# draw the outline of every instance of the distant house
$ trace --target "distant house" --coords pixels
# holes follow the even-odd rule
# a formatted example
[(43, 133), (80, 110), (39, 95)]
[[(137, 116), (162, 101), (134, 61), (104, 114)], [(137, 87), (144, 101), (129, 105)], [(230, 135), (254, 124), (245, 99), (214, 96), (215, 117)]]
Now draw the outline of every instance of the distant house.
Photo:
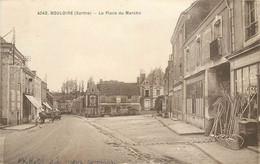
[(100, 93), (100, 102), (101, 112), (105, 114), (114, 115), (126, 114), (127, 113), (131, 110), (140, 110), (140, 95), (139, 88), (137, 83), (127, 83), (115, 81), (103, 81), (101, 80), (97, 87)]
[(156, 68), (149, 73), (147, 77), (146, 77), (145, 73), (140, 73), (140, 77), (138, 77), (139, 84), (140, 88), (140, 93), (141, 99), (140, 103), (143, 110), (149, 110), (155, 107), (155, 101), (158, 96), (164, 95), (164, 75), (163, 71), (159, 68)]
[(53, 107), (58, 109), (63, 112), (72, 112), (72, 109), (73, 99), (76, 97), (70, 93), (64, 93), (58, 92), (54, 92), (53, 94), (52, 92), (53, 100)]

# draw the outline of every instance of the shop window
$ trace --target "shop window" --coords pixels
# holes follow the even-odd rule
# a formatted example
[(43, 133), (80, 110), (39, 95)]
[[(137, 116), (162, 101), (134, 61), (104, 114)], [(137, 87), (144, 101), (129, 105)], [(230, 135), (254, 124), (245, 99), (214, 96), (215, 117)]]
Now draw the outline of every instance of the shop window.
[(245, 12), (244, 14), (245, 24), (245, 36), (246, 34), (245, 39), (247, 40), (253, 37), (257, 34), (258, 28), (258, 23), (256, 15), (255, 0), (246, 0), (244, 6), (245, 4), (244, 8)]
[(186, 86), (186, 106), (187, 106), (186, 110), (188, 114), (192, 114), (196, 115), (203, 116), (204, 114), (203, 90), (203, 81), (197, 81), (199, 82), (195, 82)]
[(256, 76), (258, 71), (257, 64), (253, 64), (255, 65), (248, 66), (235, 70), (235, 87), (236, 97), (237, 97), (241, 98), (237, 101), (241, 102), (240, 101), (242, 102), (240, 106), (239, 107), (239, 111), (237, 112), (237, 116), (244, 118), (252, 119), (256, 119), (256, 115), (257, 109), (256, 111), (257, 105), (257, 78)]

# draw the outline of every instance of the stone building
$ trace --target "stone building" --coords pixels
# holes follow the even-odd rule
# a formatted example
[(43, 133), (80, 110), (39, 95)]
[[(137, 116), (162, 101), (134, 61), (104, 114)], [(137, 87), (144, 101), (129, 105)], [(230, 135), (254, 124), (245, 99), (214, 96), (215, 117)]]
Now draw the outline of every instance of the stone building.
[(1, 123), (5, 125), (11, 126), (19, 124), (21, 124), (22, 105), (22, 101), (21, 80), (23, 66), (25, 65), (26, 59), (13, 45), (13, 44), (7, 42), (3, 39), (1, 38), (0, 48), (1, 58), (0, 68), (1, 74), (1, 87), (0, 85), (1, 95), (0, 94), (1, 101), (0, 105), (1, 113)]
[(52, 92), (53, 100), (53, 108), (56, 108), (62, 112), (67, 113), (71, 113), (72, 111), (73, 99), (77, 98), (75, 97), (77, 96), (70, 94), (72, 93), (64, 93), (58, 92), (54, 92), (53, 94)]
[[(34, 92), (34, 82), (35, 74), (27, 67), (26, 66), (23, 70), (22, 79), (22, 84), (23, 82), (22, 89), (23, 97), (22, 95), (23, 108), (22, 117), (23, 123), (29, 123), (33, 119), (32, 115), (32, 111), (34, 111), (35, 106), (33, 104), (30, 100), (31, 99), (35, 99), (33, 98)], [(36, 103), (39, 104), (41, 103)]]
[(250, 105), (246, 109), (242, 116), (243, 119), (251, 123), (259, 121), (260, 112), (259, 103), (259, 95), (256, 94), (258, 88), (259, 90), (259, 85), (257, 85), (257, 75), (260, 74), (260, 16), (260, 2), (256, 0), (248, 0), (238, 1), (232, 0), (229, 5), (232, 22), (230, 29), (231, 29), (229, 37), (231, 37), (232, 51), (226, 58), (230, 61), (230, 74), (231, 94), (242, 94), (249, 99), (247, 101)]
[[(239, 93), (246, 94), (257, 97), (254, 93), (257, 88), (257, 80), (256, 76), (259, 72), (260, 53), (259, 52), (259, 24), (258, 20), (260, 7), (258, 2), (253, 0), (248, 0), (236, 1), (230, 0), (210, 1), (217, 4), (208, 5), (204, 6), (206, 14), (202, 17), (197, 14), (193, 14), (192, 22), (197, 21), (194, 26), (191, 26), (194, 30), (188, 31), (186, 30), (182, 31), (182, 27), (190, 26), (188, 23), (192, 17), (189, 13), (193, 10), (196, 11), (199, 5), (201, 11), (202, 4), (207, 4), (208, 2), (198, 0), (189, 8), (182, 13), (172, 36), (171, 41), (173, 48), (173, 52), (170, 56), (164, 79), (166, 84), (167, 107), (165, 111), (171, 116), (176, 117), (203, 129), (207, 128), (209, 124), (209, 120), (214, 117), (212, 110), (212, 105), (219, 97), (223, 96), (223, 91), (227, 91), (233, 95)], [(257, 121), (257, 113), (249, 108), (244, 116), (247, 119)], [(257, 100), (253, 106), (257, 106)], [(251, 86), (255, 87), (251, 91)]]
[[(201, 128), (205, 128), (210, 118), (209, 113), (209, 108), (212, 102), (214, 102), (221, 92), (222, 91), (217, 90), (221, 85), (228, 86), (229, 78), (229, 65), (225, 57), (230, 51), (228, 32), (228, 22), (229, 12), (224, 1), (213, 1), (197, 0), (190, 7), (183, 12), (181, 14), (171, 38), (172, 48), (172, 53), (169, 58), (168, 65), (166, 69), (165, 81), (166, 83), (166, 112), (171, 117), (175, 117), (179, 119), (195, 125)], [(216, 49), (219, 50), (217, 54), (213, 54)]]
[(164, 78), (163, 80), (164, 75), (163, 70), (162, 72), (161, 68), (156, 68), (149, 73), (147, 77), (146, 76), (145, 74), (141, 72), (140, 75), (140, 77), (138, 79), (140, 90), (140, 94), (141, 98), (140, 102), (141, 104), (142, 110), (149, 110), (155, 107), (155, 101), (158, 96), (164, 95)]
[(137, 83), (127, 83), (115, 81), (102, 81), (102, 79), (98, 85), (97, 83), (97, 88), (99, 91), (100, 107), (101, 113), (111, 115), (117, 115), (126, 114), (131, 110), (140, 110), (140, 99), (139, 88)]

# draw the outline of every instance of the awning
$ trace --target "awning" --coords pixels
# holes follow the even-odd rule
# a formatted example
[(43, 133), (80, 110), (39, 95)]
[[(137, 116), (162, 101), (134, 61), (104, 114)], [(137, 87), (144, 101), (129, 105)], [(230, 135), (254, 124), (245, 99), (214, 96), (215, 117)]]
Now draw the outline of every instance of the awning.
[(40, 108), (42, 108), (41, 104), (32, 96), (28, 95), (25, 95), (32, 104), (38, 109), (43, 110)]
[(48, 103), (44, 102), (41, 103), (46, 106), (48, 108), (52, 110), (52, 109)]

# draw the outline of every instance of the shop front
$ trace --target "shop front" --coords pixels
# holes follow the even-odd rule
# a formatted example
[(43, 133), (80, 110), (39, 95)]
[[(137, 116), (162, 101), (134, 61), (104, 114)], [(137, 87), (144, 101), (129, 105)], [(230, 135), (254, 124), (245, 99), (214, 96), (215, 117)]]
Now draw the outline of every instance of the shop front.
[(204, 123), (205, 117), (204, 98), (204, 89), (205, 73), (203, 73), (192, 77), (185, 80), (185, 100), (186, 105), (185, 114), (186, 122), (187, 122), (196, 126), (203, 129), (205, 127)]
[(39, 118), (39, 113), (43, 111), (41, 104), (31, 95), (25, 95), (26, 99), (26, 105), (24, 109), (24, 116), (26, 120), (26, 123), (28, 123), (32, 121), (36, 122), (36, 124)]
[(259, 122), (259, 84), (260, 62), (260, 55), (259, 48), (254, 48), (256, 49), (251, 49), (241, 53), (238, 53), (229, 57), (231, 65), (231, 94), (232, 94), (239, 98), (238, 102), (241, 102), (241, 105), (236, 115), (236, 123), (235, 133), (239, 134), (244, 137), (246, 141), (246, 145), (257, 145), (257, 130)]
[(182, 98), (183, 100), (182, 95), (183, 95), (182, 92), (182, 83), (180, 83), (174, 87), (173, 90), (173, 101), (172, 105), (173, 111), (173, 115), (174, 117), (180, 119), (178, 120), (183, 120), (183, 113), (182, 111), (183, 107)]

